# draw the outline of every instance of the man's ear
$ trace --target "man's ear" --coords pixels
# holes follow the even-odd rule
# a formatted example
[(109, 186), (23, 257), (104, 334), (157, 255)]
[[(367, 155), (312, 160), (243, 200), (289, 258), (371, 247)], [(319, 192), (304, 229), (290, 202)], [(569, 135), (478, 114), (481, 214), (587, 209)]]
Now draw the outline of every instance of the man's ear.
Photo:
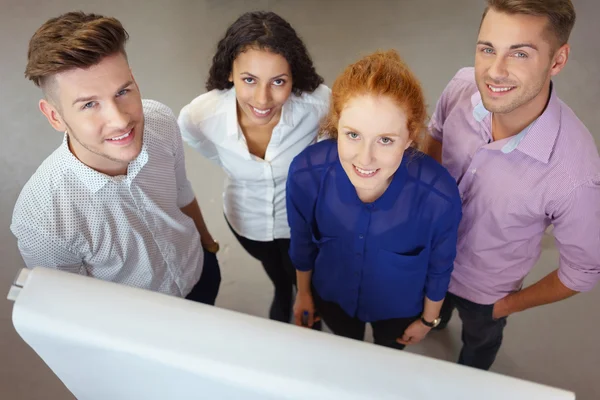
[(570, 48), (569, 44), (565, 44), (559, 48), (556, 52), (554, 57), (553, 64), (550, 71), (551, 76), (556, 76), (565, 66), (568, 60), (570, 52)]
[(41, 99), (39, 102), (39, 109), (46, 117), (51, 126), (58, 131), (62, 132), (66, 131), (67, 127), (62, 117), (55, 106), (45, 99)]

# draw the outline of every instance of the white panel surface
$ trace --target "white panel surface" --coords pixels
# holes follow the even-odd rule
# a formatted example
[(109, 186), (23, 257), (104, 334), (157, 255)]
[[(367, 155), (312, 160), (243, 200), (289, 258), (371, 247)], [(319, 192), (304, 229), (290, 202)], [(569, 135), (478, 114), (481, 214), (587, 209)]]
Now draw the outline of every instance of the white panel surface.
[(451, 363), (313, 331), (159, 294), (53, 270), (38, 268), (28, 273), (14, 305), (13, 322), (19, 334), (39, 355), (77, 398), (82, 400), (183, 399), (384, 399), (529, 400), (533, 399), (560, 400), (575, 399), (572, 393)]

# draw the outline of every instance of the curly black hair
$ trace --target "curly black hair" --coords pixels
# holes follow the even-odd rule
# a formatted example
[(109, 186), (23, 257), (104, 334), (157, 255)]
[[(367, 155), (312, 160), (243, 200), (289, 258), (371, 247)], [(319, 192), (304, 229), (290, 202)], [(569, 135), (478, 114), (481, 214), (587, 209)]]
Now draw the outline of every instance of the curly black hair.
[(228, 80), (232, 70), (233, 62), (238, 55), (249, 48), (264, 49), (284, 57), (290, 66), (292, 74), (292, 90), (294, 94), (299, 95), (303, 92), (313, 92), (324, 81), (322, 77), (316, 73), (312, 60), (304, 44), (290, 24), (278, 15), (272, 12), (247, 12), (238, 18), (227, 30), (224, 37), (219, 41), (206, 84), (207, 91), (215, 89), (223, 90), (231, 88), (234, 84)]

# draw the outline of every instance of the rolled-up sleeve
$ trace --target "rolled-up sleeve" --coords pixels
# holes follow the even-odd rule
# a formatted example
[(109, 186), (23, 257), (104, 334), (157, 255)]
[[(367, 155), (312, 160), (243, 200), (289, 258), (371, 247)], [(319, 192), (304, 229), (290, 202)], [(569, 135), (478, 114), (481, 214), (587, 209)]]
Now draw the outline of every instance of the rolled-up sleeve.
[(563, 284), (572, 290), (580, 292), (591, 290), (600, 280), (600, 174), (589, 182), (574, 189), (557, 207), (552, 216), (552, 222), (554, 226), (553, 234), (555, 238), (560, 255), (558, 277)]
[(312, 228), (313, 224), (315, 199), (311, 199), (309, 188), (302, 188), (295, 179), (295, 166), (292, 162), (286, 185), (287, 194), (286, 199), (288, 223), (291, 231), (289, 255), (295, 268), (301, 271), (309, 271), (313, 269), (318, 250), (313, 238)]

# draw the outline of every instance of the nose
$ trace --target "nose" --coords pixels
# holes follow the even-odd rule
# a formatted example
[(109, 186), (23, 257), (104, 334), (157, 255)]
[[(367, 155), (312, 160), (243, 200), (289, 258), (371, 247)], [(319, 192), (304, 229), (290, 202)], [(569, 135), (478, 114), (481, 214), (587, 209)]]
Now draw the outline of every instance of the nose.
[(488, 75), (489, 75), (491, 79), (497, 82), (501, 82), (508, 77), (508, 73), (506, 61), (503, 57), (496, 57), (492, 63), (488, 71)]
[(357, 156), (357, 160), (361, 167), (365, 168), (369, 167), (373, 160), (373, 156), (372, 152), (371, 145), (362, 141), (364, 142), (359, 145), (359, 150)]
[(130, 123), (130, 119), (129, 115), (124, 108), (115, 102), (109, 102), (105, 108), (106, 117), (108, 122), (108, 125), (116, 129), (126, 129)]
[(258, 85), (254, 93), (254, 100), (255, 104), (254, 105), (258, 107), (263, 106), (267, 106), (269, 103), (271, 99), (270, 87), (267, 85)]

